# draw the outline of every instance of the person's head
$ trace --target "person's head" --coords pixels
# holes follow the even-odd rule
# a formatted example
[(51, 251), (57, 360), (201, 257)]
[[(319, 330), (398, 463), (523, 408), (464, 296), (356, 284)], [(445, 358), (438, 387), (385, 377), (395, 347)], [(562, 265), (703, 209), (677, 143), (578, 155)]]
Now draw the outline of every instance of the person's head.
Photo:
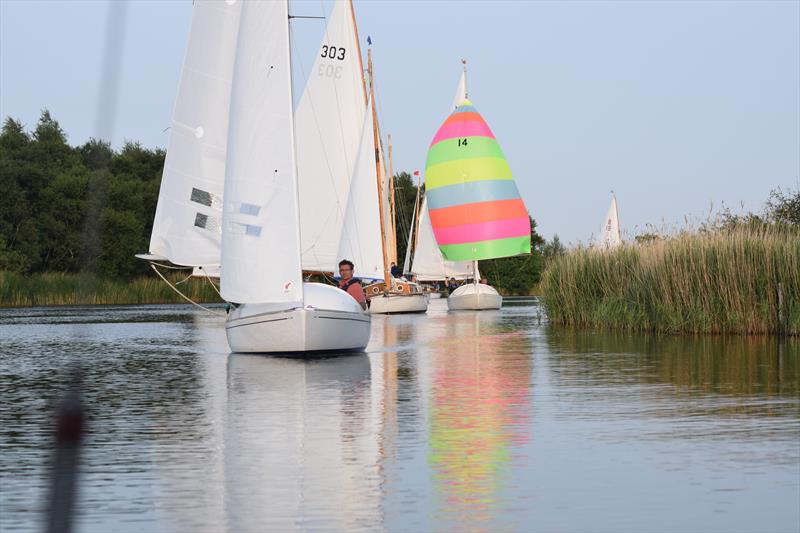
[(396, 266), (396, 263), (392, 262), (391, 261), (391, 265), (392, 267)]
[(354, 265), (350, 260), (344, 259), (339, 262), (339, 272), (343, 280), (347, 280), (352, 278), (354, 270)]
[(480, 283), (484, 284), (488, 284), (488, 282), (487, 277), (486, 279), (485, 277), (480, 279)]
[(451, 277), (450, 280), (451, 283), (455, 283), (455, 281), (456, 281), (454, 277)]

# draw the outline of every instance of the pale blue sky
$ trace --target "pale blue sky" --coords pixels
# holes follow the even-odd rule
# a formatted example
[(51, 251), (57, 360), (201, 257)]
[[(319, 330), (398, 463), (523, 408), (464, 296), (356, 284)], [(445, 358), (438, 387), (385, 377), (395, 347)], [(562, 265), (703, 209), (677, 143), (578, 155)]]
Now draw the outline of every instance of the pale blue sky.
[[(704, 216), (711, 203), (760, 210), (771, 187), (800, 187), (800, 2), (576, 2), (400, 2), (388, 1), (355, 2), (361, 38), (372, 35), (384, 132), (393, 133), (395, 169), (423, 169), (429, 141), (447, 113), (460, 71), (460, 57), (469, 59), (470, 96), (495, 133), (506, 154), (526, 204), (545, 237), (557, 233), (567, 241), (587, 240), (596, 233), (607, 210), (611, 188), (617, 193), (623, 229), (635, 234), (644, 224), (681, 223), (685, 215)], [(0, 115), (17, 117), (32, 128), (44, 106), (58, 119), (74, 145), (85, 142), (94, 132), (107, 2), (0, 0)], [(191, 0), (132, 1), (128, 10), (114, 144), (130, 138), (151, 147), (164, 146), (188, 30)], [(294, 13), (317, 15), (325, 9), (320, 1), (294, 3)], [(309, 42), (322, 23), (308, 20), (297, 35)], [(312, 44), (305, 64), (310, 65), (317, 43)]]

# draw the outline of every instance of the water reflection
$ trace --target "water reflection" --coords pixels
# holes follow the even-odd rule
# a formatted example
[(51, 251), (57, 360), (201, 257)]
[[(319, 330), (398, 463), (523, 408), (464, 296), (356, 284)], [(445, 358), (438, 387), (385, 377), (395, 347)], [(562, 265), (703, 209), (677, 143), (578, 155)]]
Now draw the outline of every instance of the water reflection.
[(225, 511), (229, 528), (238, 531), (255, 531), (267, 526), (274, 530), (289, 530), (299, 526), (306, 528), (323, 527), (334, 530), (373, 529), (381, 525), (380, 509), (381, 483), (378, 467), (379, 448), (372, 416), (370, 361), (364, 354), (316, 361), (306, 361), (247, 355), (228, 356), (228, 388), (224, 442), (225, 450)]
[(462, 313), (441, 318), (440, 337), (431, 341), (436, 345), (430, 423), (430, 462), (440, 498), (438, 513), (448, 529), (465, 530), (497, 530), (502, 522), (501, 512), (507, 503), (498, 500), (511, 467), (520, 458), (511, 456), (528, 440), (530, 423), (529, 392), (531, 381), (531, 344), (527, 335), (499, 322), (499, 313)]

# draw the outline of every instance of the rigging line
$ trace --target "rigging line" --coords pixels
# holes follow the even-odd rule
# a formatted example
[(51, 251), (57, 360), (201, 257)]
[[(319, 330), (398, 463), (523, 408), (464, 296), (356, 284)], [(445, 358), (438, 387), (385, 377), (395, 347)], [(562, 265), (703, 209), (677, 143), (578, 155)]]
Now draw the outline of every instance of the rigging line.
[(192, 300), (184, 294), (176, 287), (158, 270), (153, 262), (149, 262), (151, 267), (162, 280), (169, 286), (179, 295), (184, 299), (193, 305), (216, 316), (225, 316), (225, 314), (212, 310), (197, 303)]
[(225, 300), (222, 296), (216, 285), (213, 282), (205, 269), (201, 267), (202, 272), (203, 270), (204, 276), (205, 278), (215, 291), (220, 298), (224, 301)]

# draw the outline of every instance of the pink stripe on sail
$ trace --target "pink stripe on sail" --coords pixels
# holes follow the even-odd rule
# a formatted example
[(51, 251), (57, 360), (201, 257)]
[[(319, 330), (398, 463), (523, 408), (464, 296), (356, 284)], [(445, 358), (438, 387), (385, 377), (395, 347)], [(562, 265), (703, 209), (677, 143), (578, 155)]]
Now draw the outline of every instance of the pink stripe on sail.
[(468, 224), (452, 227), (434, 228), (435, 239), (439, 245), (459, 244), (523, 236), (530, 235), (530, 224), (527, 217), (521, 217), (512, 219), (492, 221), (474, 224)]
[(431, 144), (431, 146), (443, 140), (454, 138), (461, 138), (473, 136), (480, 136), (489, 137), (494, 139), (494, 136), (487, 124), (482, 121), (471, 120), (464, 122), (457, 122), (443, 125), (438, 131)]

